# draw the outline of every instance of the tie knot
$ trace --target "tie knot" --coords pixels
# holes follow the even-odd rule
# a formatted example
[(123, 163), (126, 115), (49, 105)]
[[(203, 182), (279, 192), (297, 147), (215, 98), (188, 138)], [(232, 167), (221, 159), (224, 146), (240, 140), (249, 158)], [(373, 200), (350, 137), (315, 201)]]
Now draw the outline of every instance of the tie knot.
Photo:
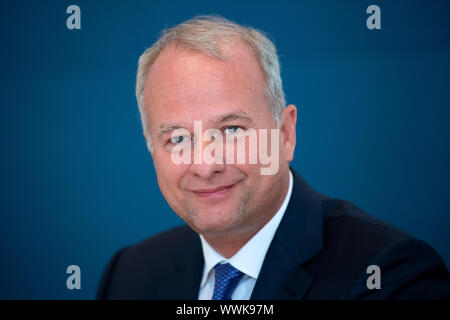
[(213, 300), (230, 300), (232, 294), (238, 283), (244, 274), (240, 271), (228, 263), (223, 264), (218, 264), (214, 267), (215, 271), (215, 288), (213, 298)]
[(243, 274), (243, 273), (237, 269), (232, 266), (231, 264), (227, 263), (221, 264), (219, 263), (214, 267), (216, 275), (216, 277), (220, 278), (225, 277), (229, 279), (244, 275)]

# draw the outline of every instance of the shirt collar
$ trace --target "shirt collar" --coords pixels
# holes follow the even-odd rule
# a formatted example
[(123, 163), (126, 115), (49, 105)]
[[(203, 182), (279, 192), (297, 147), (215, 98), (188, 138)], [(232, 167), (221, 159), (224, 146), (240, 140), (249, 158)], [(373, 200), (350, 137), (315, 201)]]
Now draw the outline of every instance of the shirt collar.
[(228, 259), (225, 258), (214, 250), (207, 242), (201, 234), (200, 237), (205, 263), (201, 283), (202, 288), (205, 284), (211, 271), (217, 263), (226, 262), (230, 263), (231, 265), (242, 272), (246, 275), (252, 278), (257, 279), (263, 263), (265, 256), (281, 220), (285, 212), (290, 199), (293, 187), (293, 176), (290, 170), (289, 173), (289, 188), (283, 203), (278, 211), (265, 226), (256, 233), (235, 255)]

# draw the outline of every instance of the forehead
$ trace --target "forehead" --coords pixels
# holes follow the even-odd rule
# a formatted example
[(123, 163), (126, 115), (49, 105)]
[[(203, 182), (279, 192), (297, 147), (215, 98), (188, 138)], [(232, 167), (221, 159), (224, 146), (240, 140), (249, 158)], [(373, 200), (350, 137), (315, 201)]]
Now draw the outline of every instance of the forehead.
[(163, 122), (182, 119), (186, 121), (201, 120), (207, 120), (225, 112), (237, 109), (243, 110), (248, 113), (261, 112), (267, 104), (265, 111), (270, 112), (264, 93), (265, 84), (263, 72), (257, 60), (248, 46), (241, 41), (235, 40), (222, 50), (226, 60), (218, 59), (197, 51), (189, 50), (172, 44), (165, 48), (150, 69), (144, 91), (144, 102), (149, 116), (148, 120), (151, 126)]

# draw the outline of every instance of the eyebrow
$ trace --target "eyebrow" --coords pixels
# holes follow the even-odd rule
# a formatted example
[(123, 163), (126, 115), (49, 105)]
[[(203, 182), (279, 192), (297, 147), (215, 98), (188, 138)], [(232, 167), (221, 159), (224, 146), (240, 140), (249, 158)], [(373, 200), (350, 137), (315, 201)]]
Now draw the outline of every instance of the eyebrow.
[(221, 115), (217, 116), (216, 119), (217, 122), (220, 123), (232, 120), (244, 120), (250, 123), (253, 122), (252, 118), (248, 116), (245, 112), (240, 111), (238, 112), (234, 112), (228, 113)]
[(158, 137), (160, 138), (165, 134), (169, 133), (174, 130), (183, 128), (185, 127), (180, 124), (177, 124), (165, 123), (159, 127), (158, 133)]
[[(253, 122), (252, 118), (248, 116), (245, 112), (241, 111), (237, 111), (239, 112), (232, 112), (223, 114), (216, 117), (216, 122), (218, 123), (222, 123), (227, 121), (236, 120), (244, 120), (250, 123)], [(164, 123), (159, 127), (158, 132), (158, 137), (160, 138), (164, 135), (178, 129), (186, 129), (184, 125), (176, 123)]]

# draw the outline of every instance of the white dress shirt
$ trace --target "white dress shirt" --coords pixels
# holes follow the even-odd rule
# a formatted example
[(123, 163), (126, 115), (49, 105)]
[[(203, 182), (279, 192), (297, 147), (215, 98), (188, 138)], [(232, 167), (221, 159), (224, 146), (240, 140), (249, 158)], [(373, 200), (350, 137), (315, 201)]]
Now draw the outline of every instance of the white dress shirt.
[(291, 196), (293, 185), (293, 175), (289, 171), (289, 186), (287, 194), (283, 203), (278, 211), (265, 226), (256, 233), (235, 255), (228, 259), (225, 258), (215, 251), (207, 242), (201, 234), (200, 236), (205, 263), (198, 298), (200, 300), (211, 300), (213, 295), (215, 282), (214, 271), (214, 266), (218, 263), (229, 263), (234, 267), (244, 273), (244, 275), (238, 284), (232, 295), (232, 300), (249, 300), (262, 266), (266, 254), (272, 240), (286, 209)]

